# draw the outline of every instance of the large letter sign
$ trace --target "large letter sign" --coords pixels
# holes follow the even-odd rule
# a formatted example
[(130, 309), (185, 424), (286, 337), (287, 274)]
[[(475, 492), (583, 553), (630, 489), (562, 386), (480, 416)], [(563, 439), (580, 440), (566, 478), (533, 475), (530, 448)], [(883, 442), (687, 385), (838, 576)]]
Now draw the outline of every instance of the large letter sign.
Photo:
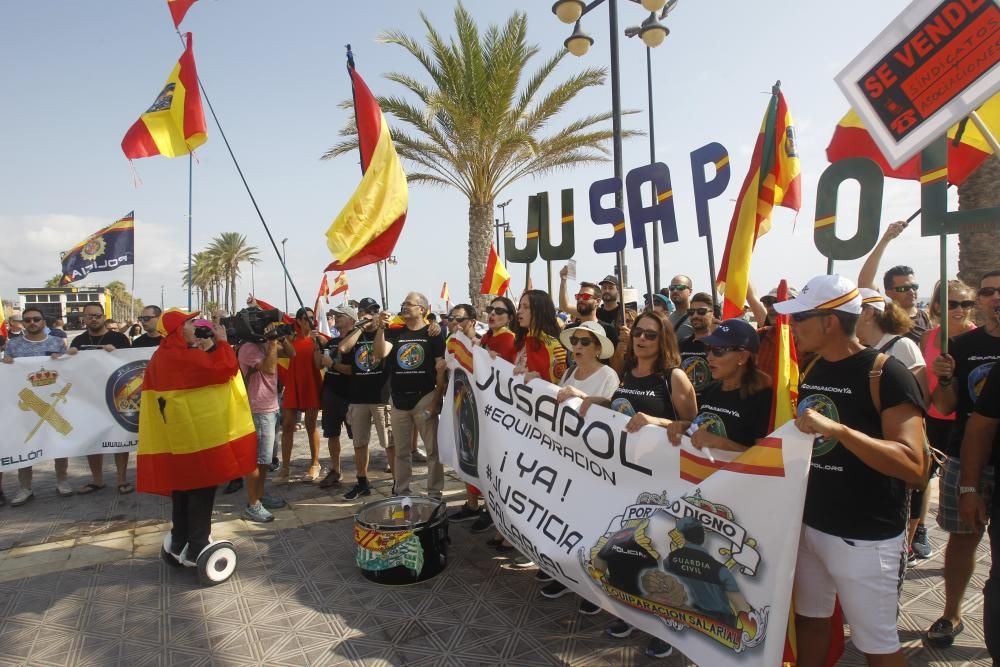
[[(696, 215), (698, 223), (699, 236), (704, 237), (709, 234), (710, 224), (708, 201), (719, 196), (724, 192), (730, 181), (731, 171), (729, 164), (729, 156), (724, 146), (716, 142), (713, 142), (693, 151), (690, 155), (692, 178), (695, 200)], [(705, 167), (710, 164), (714, 165), (716, 174), (711, 181), (705, 181)]]
[(575, 249), (573, 189), (564, 189), (561, 193), (561, 215), (560, 219), (561, 241), (558, 246), (552, 245), (547, 191), (537, 194), (535, 200), (536, 204), (539, 208), (538, 214), (539, 224), (539, 253), (542, 259), (548, 261), (567, 260), (574, 256)]
[[(678, 238), (670, 175), (668, 167), (660, 161), (631, 170), (626, 176), (626, 190), (632, 234), (632, 248), (641, 248), (646, 246), (646, 223), (660, 223), (661, 237), (664, 243), (676, 242)], [(657, 193), (658, 202), (653, 202), (651, 206), (645, 207), (642, 202), (642, 186), (651, 181)]]
[(594, 182), (589, 188), (589, 199), (591, 219), (595, 225), (612, 225), (614, 234), (610, 237), (596, 240), (593, 245), (596, 253), (614, 253), (625, 249), (626, 241), (624, 211), (617, 207), (604, 209), (601, 203), (602, 198), (620, 191), (622, 186), (620, 179), (614, 178), (609, 178)]
[[(877, 244), (880, 225), (883, 194), (884, 176), (879, 166), (869, 158), (848, 158), (830, 165), (822, 174), (818, 184), (814, 236), (816, 247), (827, 258), (835, 260), (850, 260), (865, 256)], [(839, 188), (843, 181), (854, 179), (860, 184), (860, 195), (857, 230), (854, 236), (845, 240), (837, 237), (835, 228)]]

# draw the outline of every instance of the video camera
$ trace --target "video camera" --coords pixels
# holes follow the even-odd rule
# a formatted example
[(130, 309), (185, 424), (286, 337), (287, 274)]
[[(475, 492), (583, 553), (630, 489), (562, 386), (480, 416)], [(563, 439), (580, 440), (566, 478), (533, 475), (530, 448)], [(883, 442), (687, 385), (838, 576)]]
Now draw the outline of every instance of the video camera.
[[(229, 317), (220, 318), (220, 325), (225, 328), (228, 341), (234, 345), (246, 342), (260, 343), (281, 338), (295, 334), (295, 327), (282, 322), (282, 313), (277, 309), (263, 310), (258, 307), (248, 307)], [(280, 323), (270, 331), (264, 331), (271, 323)]]

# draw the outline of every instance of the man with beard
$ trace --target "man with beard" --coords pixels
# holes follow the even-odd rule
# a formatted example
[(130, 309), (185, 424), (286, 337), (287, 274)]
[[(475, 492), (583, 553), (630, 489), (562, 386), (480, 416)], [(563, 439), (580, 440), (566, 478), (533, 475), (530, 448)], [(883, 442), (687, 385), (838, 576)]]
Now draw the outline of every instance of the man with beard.
[[(903, 265), (897, 265), (887, 270), (883, 276), (884, 295), (907, 313), (915, 325), (904, 335), (919, 344), (923, 333), (931, 327), (929, 315), (916, 306), (919, 284), (915, 281), (913, 268)], [(882, 237), (865, 262), (859, 274), (858, 287), (876, 289), (875, 278), (879, 263), (888, 244), (907, 228), (907, 222), (898, 221), (890, 224)]]
[(690, 304), (687, 312), (690, 316), (689, 321), (692, 334), (686, 338), (679, 340), (679, 348), (681, 359), (681, 367), (688, 376), (697, 393), (701, 392), (712, 380), (707, 360), (708, 352), (707, 348), (701, 340), (711, 334), (716, 326), (711, 295), (704, 293), (699, 293), (691, 297)]
[(661, 290), (661, 294), (665, 293), (674, 305), (675, 309), (669, 316), (669, 320), (674, 329), (677, 339), (681, 341), (691, 336), (693, 332), (689, 321), (690, 317), (689, 308), (692, 295), (693, 283), (689, 276), (679, 274), (672, 278), (668, 288)]
[(581, 322), (594, 321), (599, 322), (613, 345), (617, 346), (619, 335), (614, 320), (607, 321), (600, 318), (599, 313), (603, 298), (601, 286), (588, 282), (581, 282), (579, 290), (575, 296), (576, 302), (575, 308), (569, 306), (567, 291), (567, 275), (568, 267), (564, 267), (560, 272), (560, 309), (576, 319), (571, 326), (578, 326)]
[[(126, 335), (108, 328), (103, 306), (98, 302), (85, 304), (83, 311), (83, 318), (86, 330), (72, 340), (68, 354), (73, 355), (79, 351), (98, 350), (113, 352), (117, 349), (124, 349), (132, 347)], [(88, 494), (105, 488), (103, 480), (103, 454), (87, 455), (88, 462), (92, 475), (92, 481), (76, 491), (80, 494)], [(114, 453), (117, 475), (117, 488), (120, 495), (133, 493), (134, 486), (126, 481), (129, 452)]]
[(599, 282), (599, 286), (601, 294), (601, 304), (597, 311), (597, 319), (602, 322), (617, 328), (622, 312), (622, 305), (620, 302), (620, 287), (617, 278), (613, 275), (607, 275), (604, 279)]
[(158, 347), (162, 339), (157, 327), (162, 310), (157, 306), (151, 305), (144, 308), (138, 319), (144, 331), (144, 333), (132, 341), (132, 347)]

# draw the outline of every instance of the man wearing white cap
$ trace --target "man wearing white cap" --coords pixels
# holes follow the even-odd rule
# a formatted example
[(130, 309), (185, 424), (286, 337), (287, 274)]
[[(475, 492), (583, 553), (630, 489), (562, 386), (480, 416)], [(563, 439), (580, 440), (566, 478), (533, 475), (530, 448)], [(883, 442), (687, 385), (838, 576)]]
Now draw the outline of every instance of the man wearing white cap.
[(797, 428), (815, 436), (810, 476), (805, 502), (794, 587), (800, 666), (822, 666), (828, 650), (831, 618), (837, 596), (851, 625), (852, 641), (872, 665), (904, 665), (896, 625), (899, 581), (904, 569), (906, 517), (906, 483), (921, 483), (924, 469), (922, 397), (914, 378), (900, 362), (859, 343), (854, 331), (862, 309), (862, 298), (855, 284), (837, 274), (812, 278), (796, 299), (774, 304), (776, 312), (790, 315), (799, 351), (816, 354), (816, 360), (805, 368), (799, 387)]

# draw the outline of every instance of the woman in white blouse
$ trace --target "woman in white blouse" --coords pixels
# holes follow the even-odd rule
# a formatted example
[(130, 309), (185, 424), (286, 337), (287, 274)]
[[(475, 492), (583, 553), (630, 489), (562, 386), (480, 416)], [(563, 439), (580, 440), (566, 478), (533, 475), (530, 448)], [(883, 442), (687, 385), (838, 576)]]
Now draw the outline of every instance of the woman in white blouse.
[(557, 398), (561, 402), (571, 397), (585, 398), (591, 396), (610, 399), (620, 382), (617, 373), (601, 361), (611, 358), (615, 348), (598, 321), (588, 321), (562, 331), (560, 335), (560, 343), (570, 351), (572, 363), (560, 381), (561, 389)]

